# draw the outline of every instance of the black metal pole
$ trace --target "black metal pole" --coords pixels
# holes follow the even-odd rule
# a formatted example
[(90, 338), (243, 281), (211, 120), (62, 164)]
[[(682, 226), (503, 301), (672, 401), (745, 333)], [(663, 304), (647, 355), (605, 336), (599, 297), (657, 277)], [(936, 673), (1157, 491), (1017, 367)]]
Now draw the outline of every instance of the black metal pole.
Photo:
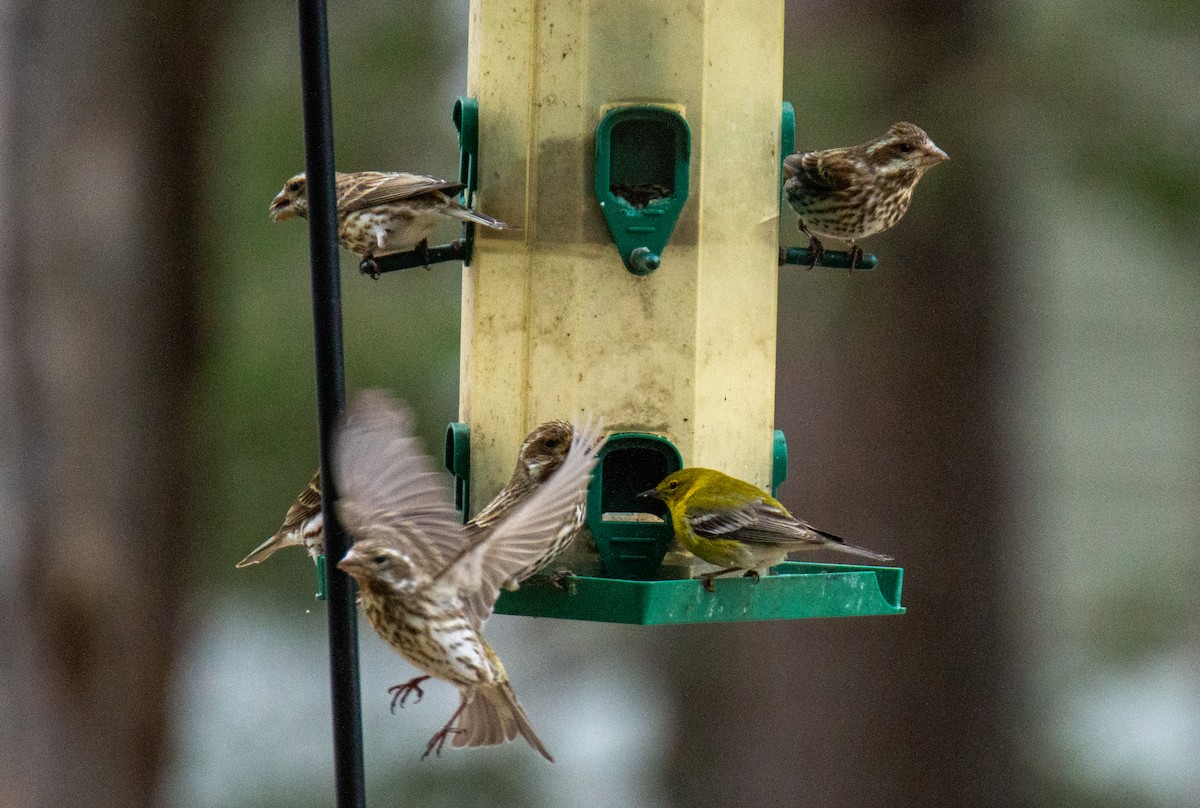
[(332, 431), (345, 404), (332, 116), (325, 0), (298, 0), (299, 12), (305, 151), (305, 161), (312, 282), (322, 502), (327, 577), (326, 581), (336, 802), (337, 808), (365, 808), (365, 787), (356, 615), (353, 582), (335, 566), (345, 554), (348, 544), (333, 507), (336, 497), (330, 454)]

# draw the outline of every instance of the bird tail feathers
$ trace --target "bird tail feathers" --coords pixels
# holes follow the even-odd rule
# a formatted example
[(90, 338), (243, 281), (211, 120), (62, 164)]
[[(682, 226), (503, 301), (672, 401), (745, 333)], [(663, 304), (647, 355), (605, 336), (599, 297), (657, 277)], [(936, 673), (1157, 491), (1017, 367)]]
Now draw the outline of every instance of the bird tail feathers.
[(450, 211), (451, 215), (463, 220), (477, 223), (493, 229), (501, 230), (518, 229), (514, 226), (472, 209), (464, 206), (451, 206)]
[(813, 530), (830, 542), (829, 548), (868, 558), (877, 561), (884, 562), (893, 560), (893, 557), (875, 552), (864, 547), (850, 543), (838, 536), (818, 529)]
[(278, 533), (270, 537), (256, 548), (243, 559), (234, 566), (237, 568), (243, 568), (263, 562), (277, 551), (288, 545)]
[(453, 747), (473, 747), (499, 744), (514, 739), (519, 733), (539, 754), (552, 763), (554, 759), (539, 739), (518, 701), (509, 683), (505, 681), (493, 686), (478, 687), (471, 696), (464, 695), (464, 703), (457, 726), (460, 731), (454, 736)]

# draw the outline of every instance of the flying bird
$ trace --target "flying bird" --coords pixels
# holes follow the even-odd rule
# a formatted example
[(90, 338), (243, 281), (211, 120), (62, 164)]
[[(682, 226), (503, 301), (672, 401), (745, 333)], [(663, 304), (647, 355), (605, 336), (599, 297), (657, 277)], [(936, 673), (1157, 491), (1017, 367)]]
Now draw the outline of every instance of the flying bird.
[(543, 758), (554, 760), (535, 733), (515, 695), (501, 661), (483, 637), (482, 626), (492, 610), (502, 585), (542, 556), (572, 524), (602, 444), (592, 427), (575, 428), (567, 458), (555, 474), (491, 530), (482, 535), (469, 533), (459, 521), (447, 495), (447, 485), (413, 437), (408, 413), (381, 392), (368, 390), (354, 399), (335, 435), (333, 465), (339, 489), (338, 514), (354, 544), (337, 567), (357, 579), (363, 612), (380, 637), (424, 674), (391, 689), (393, 709), (411, 694), (422, 696), (420, 684), (431, 677), (453, 683), (460, 691), (460, 705), (445, 726), (430, 740), (424, 755), (440, 751), (450, 736), (454, 747), (499, 744), (521, 735)]

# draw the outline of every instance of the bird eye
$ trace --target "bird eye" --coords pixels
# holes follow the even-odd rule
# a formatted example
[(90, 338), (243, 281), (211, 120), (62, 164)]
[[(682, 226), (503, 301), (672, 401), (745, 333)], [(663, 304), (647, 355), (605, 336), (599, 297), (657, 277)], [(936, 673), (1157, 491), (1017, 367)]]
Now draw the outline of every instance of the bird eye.
[(303, 182), (300, 180), (294, 180), (288, 184), (288, 190), (292, 192), (296, 192), (300, 190), (303, 186)]
[(549, 438), (545, 443), (546, 449), (556, 449), (560, 444), (560, 440), (557, 438)]
[(668, 489), (673, 491), (677, 489), (678, 485), (678, 481), (671, 481), (668, 485)]
[(913, 152), (914, 148), (911, 144), (907, 143), (902, 143), (898, 145), (898, 150), (903, 154), (907, 154)]
[(382, 566), (387, 563), (389, 557), (385, 554), (380, 553), (376, 555), (373, 559), (374, 563), (378, 566)]

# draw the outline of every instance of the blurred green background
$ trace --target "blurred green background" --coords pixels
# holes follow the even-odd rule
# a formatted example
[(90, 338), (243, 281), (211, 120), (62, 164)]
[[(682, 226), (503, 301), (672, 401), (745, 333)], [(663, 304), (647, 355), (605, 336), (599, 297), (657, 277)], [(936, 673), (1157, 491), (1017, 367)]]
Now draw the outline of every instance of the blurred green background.
[[(867, 141), (898, 119), (919, 123), (953, 158), (924, 179), (904, 222), (865, 245), (882, 259), (875, 272), (781, 271), (777, 424), (787, 432), (793, 462), (780, 498), (805, 518), (896, 557), (906, 569), (906, 617), (802, 624), (641, 629), (498, 617), (488, 627), (531, 719), (560, 762), (551, 768), (519, 744), (417, 762), (422, 745), (454, 707), (450, 687), (432, 687), (420, 707), (389, 716), (385, 690), (411, 673), (364, 625), (360, 633), (370, 806), (980, 805), (1183, 808), (1200, 804), (1200, 604), (1194, 583), (1200, 562), (1200, 226), (1200, 34), (1195, 3), (986, 2), (787, 2), (784, 98), (796, 105), (798, 148), (821, 148)], [(6, 756), (0, 805), (129, 805), (273, 807), (332, 804), (324, 621), (311, 563), (297, 550), (236, 573), (232, 565), (273, 531), (317, 464), (307, 240), (302, 222), (271, 225), (266, 204), (303, 162), (295, 4), (276, 1), (197, 11), (181, 4), (94, 5), (9, 3), (4, 38), (4, 205), (0, 384), (0, 528), (9, 538), (0, 560), (10, 615), (1, 621), (5, 680), (19, 683), (0, 710)], [(337, 167), (457, 173), (453, 99), (465, 91), (468, 2), (347, 2), (329, 9)], [(343, 255), (347, 388), (390, 387), (415, 406), (428, 451), (439, 456), (444, 426), (457, 412), (460, 271), (448, 265), (369, 280)], [(78, 336), (73, 319), (147, 320), (159, 302), (185, 315), (124, 340)], [(123, 373), (163, 376), (159, 393), (127, 396)], [(122, 566), (152, 565), (146, 588), (119, 585)], [(186, 249), (174, 254), (152, 234), (165, 215)], [(147, 669), (130, 649), (161, 645), (161, 668)], [(124, 144), (119, 159), (73, 143)], [(97, 235), (117, 230), (124, 248), (98, 246)], [(803, 245), (786, 212), (781, 238)]]

